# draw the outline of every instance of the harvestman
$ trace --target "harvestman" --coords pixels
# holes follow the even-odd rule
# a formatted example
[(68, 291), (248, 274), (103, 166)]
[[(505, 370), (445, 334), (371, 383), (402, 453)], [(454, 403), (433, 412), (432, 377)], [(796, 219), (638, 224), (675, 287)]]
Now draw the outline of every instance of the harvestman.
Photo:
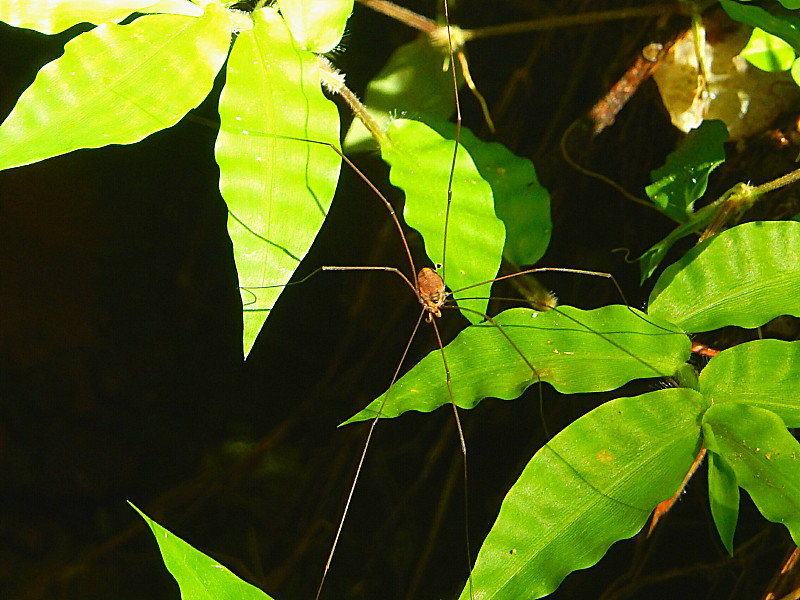
[[(583, 270), (563, 268), (534, 268), (503, 276), (448, 292), (446, 288), (446, 244), (452, 197), (452, 188), (454, 172), (459, 149), (461, 118), (459, 99), (455, 73), (452, 69), (456, 116), (456, 129), (449, 183), (447, 189), (447, 206), (444, 218), (443, 246), (445, 251), (442, 257), (441, 275), (435, 270), (428, 267), (417, 270), (401, 224), (391, 204), (372, 182), (336, 147), (328, 144), (365, 182), (384, 204), (399, 234), (411, 271), (411, 278), (397, 267), (383, 266), (321, 266), (320, 271), (378, 271), (395, 273), (408, 285), (421, 305), (422, 309), (399, 361), (387, 390), (383, 395), (379, 409), (371, 422), (355, 473), (315, 597), (319, 599), (341, 534), (376, 424), (381, 417), (382, 410), (392, 391), (423, 318), (432, 325), (442, 360), (447, 388), (459, 438), (463, 466), (466, 556), (469, 579), (470, 596), (472, 596), (472, 558), (468, 531), (467, 458), (466, 443), (451, 384), (451, 375), (440, 333), (436, 322), (443, 308), (456, 308), (477, 314), (497, 329), (529, 369), (532, 382), (541, 382), (541, 377), (534, 366), (503, 329), (493, 318), (479, 311), (463, 306), (448, 305), (447, 300), (455, 293), (496, 281), (508, 279), (526, 274), (550, 271), (597, 276), (611, 279), (619, 291), (619, 286), (610, 274)], [(343, 96), (351, 106), (357, 101), (339, 79), (340, 86), (328, 83), (326, 87)], [(449, 18), (446, 0), (443, 2), (446, 26), (449, 32)], [(450, 64), (454, 64), (452, 40), (448, 39)], [(604, 335), (578, 322), (588, 332)], [(555, 309), (554, 303), (542, 306), (542, 310)], [(367, 111), (355, 110), (359, 117), (363, 118)], [(330, 67), (323, 63), (321, 70), (325, 72)], [(557, 311), (569, 319), (576, 319)], [(609, 339), (614, 346), (618, 345)]]
[[(424, 318), (432, 326), (442, 358), (446, 382), (461, 447), (465, 493), (465, 511), (468, 515), (466, 443), (450, 381), (451, 375), (436, 319), (441, 317), (441, 308), (458, 308), (477, 314), (496, 327), (505, 339), (530, 369), (532, 381), (542, 381), (536, 369), (501, 327), (489, 316), (473, 309), (445, 304), (453, 293), (501, 280), (538, 272), (553, 271), (596, 276), (613, 279), (610, 274), (583, 270), (562, 268), (535, 268), (473, 284), (459, 290), (448, 292), (443, 276), (428, 267), (417, 270), (401, 224), (391, 204), (372, 182), (346, 157), (336, 148), (331, 146), (383, 202), (393, 221), (402, 242), (412, 275), (408, 276), (397, 267), (383, 266), (321, 266), (320, 271), (378, 271), (395, 273), (409, 286), (421, 305), (422, 309), (375, 417), (372, 419), (356, 470), (326, 563), (316, 597), (319, 598), (337, 546), (375, 426), (381, 417), (383, 407), (397, 379), (411, 345)], [(444, 246), (446, 253), (447, 227), (452, 199), (452, 184), (457, 155), (461, 118), (455, 78), (454, 87), (456, 91), (456, 133), (447, 194), (447, 207), (445, 215)], [(472, 561), (468, 532), (466, 536), (467, 569), (470, 574), (470, 590)], [(334, 92), (344, 95), (350, 95), (345, 86), (332, 88)], [(444, 255), (440, 271), (447, 273)], [(541, 309), (546, 310), (555, 308), (554, 302)], [(346, 98), (349, 104), (357, 101), (352, 98)]]
[[(326, 564), (316, 598), (319, 598), (338, 542), (375, 427), (404, 363), (410, 347), (424, 318), (433, 328), (437, 345), (442, 357), (444, 373), (461, 449), (465, 489), (465, 511), (468, 512), (467, 481), (467, 452), (465, 439), (450, 381), (451, 376), (443, 343), (436, 321), (442, 315), (441, 310), (445, 308), (456, 308), (478, 314), (497, 329), (530, 370), (532, 381), (541, 382), (539, 374), (533, 365), (503, 329), (491, 316), (469, 308), (446, 303), (455, 292), (528, 274), (546, 272), (559, 272), (603, 277), (614, 281), (610, 274), (585, 270), (550, 267), (534, 268), (498, 277), (488, 281), (476, 283), (459, 290), (447, 291), (445, 282), (436, 270), (427, 267), (417, 270), (400, 221), (390, 203), (371, 181), (346, 157), (336, 148), (331, 146), (371, 189), (386, 207), (396, 227), (413, 275), (411, 279), (397, 267), (385, 266), (323, 266), (303, 280), (320, 271), (376, 271), (393, 273), (399, 276), (413, 292), (421, 306), (421, 311), (389, 384), (376, 415), (371, 421), (367, 436), (359, 460), (354, 477)], [(539, 310), (558, 310), (552, 298), (549, 302), (545, 302)], [(468, 535), (466, 540), (468, 567), (471, 573), (470, 545)], [(581, 324), (588, 331), (593, 331), (588, 326)], [(445, 272), (445, 267), (441, 264), (441, 270)], [(458, 151), (457, 145), (454, 152)]]

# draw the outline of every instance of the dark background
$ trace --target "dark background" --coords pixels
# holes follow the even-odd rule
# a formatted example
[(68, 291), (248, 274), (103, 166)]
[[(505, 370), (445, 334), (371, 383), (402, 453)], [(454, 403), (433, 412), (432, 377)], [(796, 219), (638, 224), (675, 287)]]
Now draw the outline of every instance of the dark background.
[[(10, 599), (178, 598), (177, 587), (162, 565), (154, 540), (125, 501), (130, 499), (157, 521), (280, 600), (313, 599), (366, 432), (366, 425), (335, 428), (386, 388), (419, 309), (403, 284), (385, 274), (326, 273), (286, 290), (245, 364), (242, 360), (240, 298), (213, 153), (215, 131), (194, 117), (215, 120), (222, 75), (209, 99), (180, 123), (137, 144), (77, 152), (0, 174), (0, 595)], [(684, 18), (604, 23), (473, 42), (467, 47), (473, 76), (492, 108), (499, 129), (493, 138), (533, 161), (553, 200), (554, 238), (542, 265), (609, 271), (618, 278), (631, 305), (643, 306), (647, 290), (638, 288), (638, 267), (611, 250), (626, 247), (636, 257), (670, 230), (670, 222), (566, 166), (557, 148), (563, 131), (590, 108), (634, 61), (640, 49), (667, 30), (687, 25)], [(450, 411), (444, 410), (379, 424), (323, 595), (327, 598), (452, 598), (466, 580), (461, 458)], [(791, 543), (785, 528), (765, 523), (744, 494), (735, 558), (727, 557), (713, 529), (702, 469), (653, 539), (617, 543), (597, 567), (568, 576), (556, 598), (754, 598), (763, 593)], [(470, 455), (469, 525), (473, 556), (496, 516), (500, 501), (531, 456), (545, 440), (539, 402), (551, 434), (611, 395), (559, 397), (546, 386), (514, 402), (485, 401), (462, 417)], [(570, 143), (577, 160), (638, 194), (681, 136), (670, 125), (653, 82), (646, 82), (610, 129), (591, 141), (579, 131)], [(399, 241), (383, 206), (347, 168), (325, 227), (298, 273), (298, 279), (323, 264), (405, 265)], [(407, 27), (357, 5), (336, 62), (358, 94), (395, 48), (415, 36)], [(53, 37), (0, 25), (0, 118), (4, 118), (42, 65), (60, 55), (64, 43), (88, 25)], [(620, 7), (628, 2), (463, 1), (453, 12), (454, 21), (467, 28)], [(790, 170), (798, 148), (776, 149), (765, 134), (747, 142), (713, 177), (708, 197), (714, 198), (737, 181), (762, 182)], [(552, 275), (541, 280), (566, 303), (588, 308), (620, 301), (612, 286), (594, 278)], [(384, 168), (374, 156), (361, 156), (358, 163), (391, 198)], [(464, 123), (481, 133), (482, 119), (472, 97), (463, 92)], [(411, 349), (417, 358), (435, 346), (425, 330)], [(464, 325), (450, 314), (441, 323), (448, 339)], [(403, 4), (433, 17), (433, 0)], [(422, 246), (412, 232), (408, 240), (419, 258)], [(627, 392), (654, 389), (652, 381)], [(774, 204), (793, 201), (790, 191)]]

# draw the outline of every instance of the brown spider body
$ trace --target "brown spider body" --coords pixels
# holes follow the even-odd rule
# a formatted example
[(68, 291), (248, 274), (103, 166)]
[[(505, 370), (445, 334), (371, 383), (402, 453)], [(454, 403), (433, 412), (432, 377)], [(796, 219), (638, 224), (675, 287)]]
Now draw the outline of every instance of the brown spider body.
[(441, 307), (445, 304), (446, 298), (445, 286), (441, 276), (431, 268), (425, 267), (420, 270), (417, 278), (418, 282), (418, 294), (419, 300), (427, 314), (427, 322), (432, 321), (433, 316), (441, 317)]

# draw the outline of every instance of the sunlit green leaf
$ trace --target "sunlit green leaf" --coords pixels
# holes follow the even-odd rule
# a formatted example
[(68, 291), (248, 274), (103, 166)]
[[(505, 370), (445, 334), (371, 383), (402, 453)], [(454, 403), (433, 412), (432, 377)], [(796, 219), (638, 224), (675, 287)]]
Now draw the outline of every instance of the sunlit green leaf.
[[(759, 6), (752, 4), (745, 4), (731, 0), (720, 0), (720, 4), (727, 14), (733, 19), (762, 29), (771, 34), (779, 37), (791, 45), (797, 53), (800, 53), (800, 19), (792, 15), (774, 15)], [(795, 0), (784, 0), (784, 2), (795, 4)]]
[(711, 359), (700, 375), (698, 389), (712, 399), (714, 403), (734, 402), (751, 405), (770, 410), (780, 416), (787, 427), (800, 427), (800, 341), (792, 342), (766, 339), (752, 341), (729, 348)]
[[(505, 229), (502, 222), (495, 216), (492, 188), (480, 174), (468, 152), (460, 145), (452, 179), (452, 201), (450, 208), (446, 242), (447, 253), (444, 257), (445, 218), (448, 204), (448, 189), (455, 142), (445, 139), (425, 124), (415, 121), (401, 119), (393, 122), (388, 131), (389, 143), (382, 147), (382, 156), (391, 165), (390, 181), (405, 192), (405, 204), (404, 215), (406, 223), (421, 233), (425, 242), (426, 253), (433, 264), (443, 264), (442, 274), (446, 284), (454, 293), (454, 298), (480, 298), (476, 300), (464, 300), (462, 305), (482, 313), (486, 310), (491, 284), (469, 287), (495, 278), (500, 266), (505, 238)], [(479, 316), (465, 311), (464, 315), (474, 323), (483, 319)]]
[[(156, 4), (156, 0), (41, 0), (34, 2), (15, 0), (0, 0), (0, 20), (16, 27), (32, 29), (47, 34), (59, 33), (79, 23), (87, 22), (98, 24), (106, 22), (118, 22), (134, 12), (142, 10)], [(184, 0), (184, 3), (195, 8), (198, 15), (203, 13), (198, 7)]]
[(230, 22), (221, 6), (211, 4), (201, 18), (173, 15), (146, 15), (125, 26), (105, 23), (66, 44), (64, 55), (41, 69), (32, 85), (23, 93), (12, 112), (0, 128), (0, 169), (21, 166), (78, 149), (137, 142), (154, 132), (174, 125), (192, 108), (200, 104), (210, 91), (214, 80), (226, 57), (230, 42)]
[(323, 143), (311, 143), (306, 139), (338, 146), (338, 113), (334, 104), (325, 98), (320, 88), (317, 61), (314, 55), (295, 46), (284, 23), (273, 9), (267, 7), (254, 13), (254, 29), (239, 34), (228, 62), (225, 87), (220, 100), (220, 130), (215, 151), (220, 170), (220, 189), (229, 209), (228, 229), (232, 240), (244, 308), (244, 354), (248, 354), (272, 306), (311, 245), (327, 213), (337, 184), (340, 162), (339, 154)]
[(152, 520), (136, 507), (131, 504), (149, 526), (157, 542), (166, 567), (178, 583), (182, 600), (272, 600), (266, 593), (239, 578), (219, 562), (205, 555)]
[[(550, 215), (550, 197), (548, 191), (539, 183), (534, 166), (530, 160), (515, 155), (501, 144), (484, 142), (478, 138), (466, 127), (460, 129), (460, 141), (470, 154), (480, 174), (491, 186), (494, 199), (496, 216), (505, 224), (506, 236), (503, 256), (515, 266), (533, 265), (544, 255), (549, 244), (552, 230)], [(455, 138), (455, 126), (450, 123), (432, 125), (435, 129), (450, 139)]]
[(278, 0), (278, 7), (294, 38), (301, 47), (311, 52), (324, 53), (331, 51), (338, 45), (342, 37), (347, 20), (352, 12), (353, 6), (353, 0)]
[[(177, 14), (192, 16), (201, 16), (203, 13), (203, 8), (188, 0), (160, 0), (140, 11), (144, 13), (154, 13)], [(214, 0), (206, 0), (207, 4)]]
[[(445, 347), (455, 404), (468, 410), (487, 397), (515, 399), (529, 386), (540, 381), (549, 383), (561, 393), (576, 393), (612, 390), (636, 378), (669, 377), (689, 358), (691, 343), (685, 335), (667, 323), (652, 319), (627, 306), (613, 305), (586, 312), (566, 305), (544, 313), (522, 308), (508, 310), (496, 316), (495, 321), (503, 331), (488, 322), (468, 327)], [(450, 402), (440, 350), (435, 350), (416, 365), (392, 387), (385, 401), (383, 394), (346, 423), (374, 418), (383, 403), (381, 417), (395, 417), (409, 410), (428, 412)], [(508, 342), (503, 332), (515, 343), (516, 349)]]
[[(515, 154), (501, 144), (480, 140), (468, 127), (461, 127), (460, 141), (474, 161), (479, 173), (492, 187), (495, 212), (506, 228), (506, 241), (502, 255), (515, 266), (535, 264), (547, 251), (553, 226), (550, 216), (550, 194), (539, 182), (532, 162)], [(454, 140), (456, 133), (455, 124), (448, 122), (431, 120), (428, 124), (446, 138)]]
[(677, 262), (663, 272), (650, 296), (649, 313), (677, 324), (688, 332), (702, 332), (730, 325), (751, 328), (759, 327), (779, 315), (800, 316), (800, 261), (797, 250), (800, 246), (800, 223), (794, 221), (746, 223), (723, 232), (696, 246)]
[(740, 55), (757, 68), (767, 72), (784, 71), (790, 69), (796, 57), (794, 50), (791, 45), (780, 38), (770, 34), (759, 28), (755, 27), (747, 44), (741, 51)]
[(713, 452), (709, 452), (708, 484), (710, 509), (718, 532), (723, 545), (731, 556), (733, 555), (733, 540), (738, 518), (739, 506), (739, 489), (733, 469), (721, 456)]
[(786, 525), (796, 544), (800, 542), (800, 443), (789, 433), (780, 417), (770, 411), (755, 406), (733, 403), (713, 404), (703, 417), (703, 434), (708, 449), (722, 456), (733, 469), (739, 486), (746, 490), (759, 510), (766, 519)]
[(473, 572), (473, 591), (466, 585), (460, 600), (513, 600), (538, 598), (553, 592), (570, 572), (596, 564), (614, 542), (631, 537), (641, 529), (657, 504), (673, 495), (692, 463), (700, 445), (699, 421), (706, 404), (700, 394), (689, 389), (669, 388), (630, 398), (622, 398), (608, 402), (572, 423), (535, 455), (505, 498), (496, 521), (481, 548)]
[[(552, 231), (552, 223), (550, 217), (550, 197), (548, 191), (539, 183), (534, 166), (529, 160), (515, 155), (501, 144), (486, 142), (478, 138), (467, 127), (460, 127), (460, 142), (468, 151), (481, 175), (491, 186), (494, 199), (496, 216), (505, 224), (506, 234), (503, 256), (514, 266), (533, 265), (543, 256), (549, 244)], [(429, 119), (428, 124), (441, 135), (451, 140), (455, 140), (456, 128), (453, 123)]]
[(724, 142), (728, 139), (727, 126), (720, 120), (706, 120), (697, 128), (689, 132), (683, 141), (674, 152), (670, 153), (664, 165), (651, 173), (652, 184), (646, 187), (646, 192), (656, 206), (666, 214), (681, 222), (686, 222), (692, 214), (694, 202), (705, 194), (710, 172), (725, 160)]
[[(408, 116), (424, 122), (449, 119), (455, 108), (452, 72), (443, 70), (445, 55), (431, 44), (428, 36), (424, 35), (396, 49), (383, 68), (369, 83), (365, 92), (364, 103), (377, 122), (387, 126), (397, 116)], [(343, 144), (349, 152), (377, 149), (377, 143), (359, 120), (354, 119)]]

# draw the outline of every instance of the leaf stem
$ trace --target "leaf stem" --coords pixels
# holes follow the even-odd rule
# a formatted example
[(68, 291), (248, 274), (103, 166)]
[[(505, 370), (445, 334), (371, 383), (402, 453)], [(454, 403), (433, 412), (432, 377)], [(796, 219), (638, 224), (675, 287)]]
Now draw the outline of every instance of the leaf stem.
[(355, 94), (346, 86), (344, 76), (341, 72), (334, 68), (330, 62), (323, 57), (317, 57), (320, 71), (320, 79), (323, 86), (330, 92), (341, 96), (349, 106), (355, 117), (359, 119), (370, 132), (374, 139), (382, 146), (389, 143), (385, 128), (381, 126)]
[(799, 180), (800, 178), (800, 168), (793, 171), (774, 180), (752, 188), (752, 193), (758, 195), (776, 190), (791, 184)]
[(714, 210), (713, 218), (700, 237), (699, 243), (720, 232), (728, 221), (737, 220), (740, 215), (753, 206), (763, 195), (794, 183), (800, 180), (800, 168), (766, 183), (753, 187), (748, 184), (740, 183), (729, 190), (718, 199), (704, 209)]

